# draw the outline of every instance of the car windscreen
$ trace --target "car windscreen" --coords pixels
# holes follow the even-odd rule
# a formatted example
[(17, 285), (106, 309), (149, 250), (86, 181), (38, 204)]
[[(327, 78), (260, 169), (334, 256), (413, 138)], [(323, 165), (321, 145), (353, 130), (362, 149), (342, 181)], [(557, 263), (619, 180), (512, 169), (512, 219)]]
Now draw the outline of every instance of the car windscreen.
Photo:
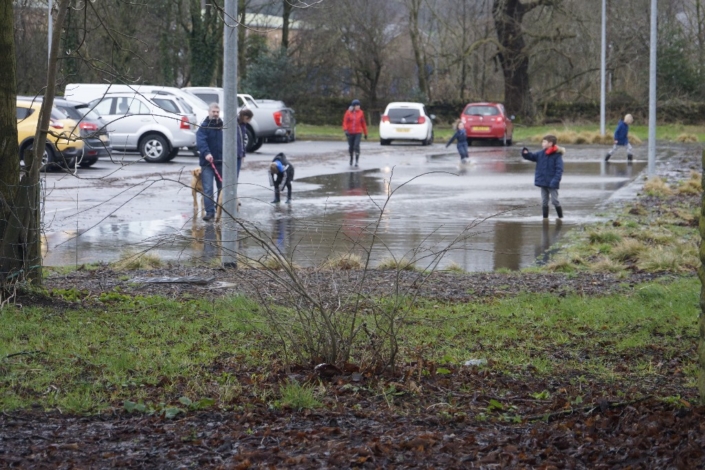
[(96, 120), (100, 120), (101, 116), (95, 111), (94, 111), (90, 105), (79, 105), (72, 108), (84, 119), (93, 121)]
[(70, 106), (56, 106), (69, 117), (72, 119), (77, 120), (81, 120), (84, 116), (74, 108)]
[(179, 114), (181, 112), (175, 102), (170, 99), (168, 99), (155, 97), (151, 99), (156, 105), (163, 109), (172, 113)]
[(215, 103), (219, 103), (219, 97), (217, 93), (197, 92), (193, 92), (194, 96), (195, 95), (206, 103), (208, 104)]
[(391, 123), (416, 123), (420, 115), (419, 109), (399, 108), (393, 108), (388, 110), (388, 116)]
[(499, 115), (500, 113), (498, 108), (494, 106), (471, 106), (466, 109), (464, 114), (468, 115), (487, 116), (492, 116)]
[(182, 98), (178, 97), (177, 96), (176, 100), (185, 112), (189, 114), (194, 114), (193, 108)]

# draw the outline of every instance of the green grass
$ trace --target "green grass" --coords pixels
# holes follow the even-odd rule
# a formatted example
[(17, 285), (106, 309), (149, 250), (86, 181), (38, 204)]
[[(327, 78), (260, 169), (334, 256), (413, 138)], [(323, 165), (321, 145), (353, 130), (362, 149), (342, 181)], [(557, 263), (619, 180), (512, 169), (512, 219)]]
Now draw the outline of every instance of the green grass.
[[(514, 131), (514, 143), (521, 143), (528, 142), (536, 136), (559, 130), (579, 132), (599, 132), (599, 124), (577, 124), (567, 123), (538, 126), (526, 126), (516, 125)], [(297, 140), (337, 140), (344, 141), (345, 137), (341, 126), (336, 125), (316, 126), (298, 123), (297, 128)], [(699, 142), (705, 142), (705, 125), (662, 124), (657, 127), (657, 139), (661, 140), (674, 141), (682, 134), (691, 134), (697, 137)], [(450, 124), (438, 124), (434, 128), (436, 142), (446, 142), (454, 132)], [(648, 138), (648, 125), (632, 125), (629, 132), (638, 137), (645, 143)], [(369, 134), (369, 140), (378, 142), (379, 138), (378, 126), (368, 126)], [(612, 135), (616, 122), (607, 122), (606, 133)]]
[[(189, 410), (213, 406), (226, 409), (237, 407), (242, 395), (274, 405), (306, 410), (320, 405), (310, 386), (292, 383), (279, 387), (269, 373), (281, 352), (271, 337), (257, 326), (257, 305), (240, 297), (217, 301), (174, 301), (161, 298), (131, 298), (117, 292), (103, 295), (104, 302), (88, 308), (67, 309), (6, 307), (0, 313), (0, 412), (35, 407), (87, 414), (113, 408), (153, 412), (174, 413), (187, 404)], [(576, 295), (528, 294), (486, 302), (442, 305), (431, 302), (411, 311), (404, 329), (400, 363), (413, 362), (422, 348), (426, 351), (425, 360), (457, 366), (470, 358), (489, 359), (487, 366), (511, 374), (531, 366), (535, 374), (559, 376), (587, 376), (607, 380), (625, 376), (625, 365), (632, 379), (659, 374), (659, 366), (648, 364), (648, 356), (679, 358), (685, 370), (695, 371), (693, 345), (697, 336), (699, 282), (696, 276), (636, 286), (630, 292), (602, 297), (585, 297)]]

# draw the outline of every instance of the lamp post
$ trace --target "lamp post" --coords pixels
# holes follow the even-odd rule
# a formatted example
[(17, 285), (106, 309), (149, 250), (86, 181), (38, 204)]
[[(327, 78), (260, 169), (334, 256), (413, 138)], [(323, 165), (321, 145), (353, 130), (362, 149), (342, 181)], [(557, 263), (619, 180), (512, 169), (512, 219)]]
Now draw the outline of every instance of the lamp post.
[(224, 124), (223, 135), (223, 188), (224, 196), (223, 201), (225, 216), (222, 223), (222, 263), (224, 267), (236, 268), (237, 230), (235, 217), (238, 217), (237, 196), (238, 175), (237, 170), (237, 134), (238, 130), (237, 91), (237, 65), (238, 49), (237, 0), (225, 0), (224, 17), (223, 81), (224, 101), (223, 111), (227, 120)]
[(605, 134), (605, 127), (606, 113), (605, 109), (606, 93), (606, 0), (602, 0), (601, 36), (601, 65), (600, 74), (601, 80), (600, 103), (600, 133), (603, 137)]
[(650, 44), (650, 58), (649, 81), (649, 119), (648, 142), (648, 173), (649, 177), (653, 176), (655, 172), (656, 140), (656, 92), (657, 82), (656, 78), (657, 62), (657, 0), (651, 0), (651, 21)]

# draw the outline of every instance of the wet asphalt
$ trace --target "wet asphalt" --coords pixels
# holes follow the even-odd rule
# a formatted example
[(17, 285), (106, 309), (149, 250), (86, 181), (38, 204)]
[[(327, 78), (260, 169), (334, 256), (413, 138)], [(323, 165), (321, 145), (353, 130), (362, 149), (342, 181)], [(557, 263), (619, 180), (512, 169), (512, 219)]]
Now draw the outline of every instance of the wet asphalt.
[[(605, 207), (616, 199), (632, 197), (640, 176), (646, 169), (646, 148), (637, 148), (635, 162), (628, 164), (624, 155), (617, 155), (607, 164), (603, 160), (605, 149), (601, 146), (568, 146), (559, 197), (566, 216), (559, 221), (552, 207), (549, 221), (542, 220), (539, 189), (533, 186), (534, 163), (522, 160), (519, 147), (471, 146), (469, 162), (463, 164), (452, 147), (408, 145), (381, 146), (373, 142), (364, 142), (359, 167), (349, 167), (344, 142), (297, 142), (285, 144), (265, 144), (257, 153), (248, 155), (240, 177), (238, 193), (242, 205), (239, 216), (249, 230), (238, 230), (238, 251), (252, 258), (264, 255), (261, 239), (301, 266), (316, 266), (330, 257), (350, 252), (369, 259), (373, 266), (388, 258), (412, 260), (420, 268), (457, 266), (468, 271), (514, 270), (545, 261), (552, 247), (568, 230), (605, 217)], [(173, 262), (218, 262), (221, 252), (219, 241), (233, 234), (230, 224), (205, 224), (193, 210), (190, 170), (198, 166), (197, 158), (185, 152), (168, 164), (148, 164), (134, 155), (116, 154), (112, 161), (100, 161), (91, 169), (79, 169), (78, 174), (48, 173), (44, 180), (45, 265), (78, 265), (89, 262), (114, 261), (126, 252), (148, 251)], [(292, 204), (270, 204), (272, 196), (265, 167), (277, 152), (285, 152), (296, 168)]]

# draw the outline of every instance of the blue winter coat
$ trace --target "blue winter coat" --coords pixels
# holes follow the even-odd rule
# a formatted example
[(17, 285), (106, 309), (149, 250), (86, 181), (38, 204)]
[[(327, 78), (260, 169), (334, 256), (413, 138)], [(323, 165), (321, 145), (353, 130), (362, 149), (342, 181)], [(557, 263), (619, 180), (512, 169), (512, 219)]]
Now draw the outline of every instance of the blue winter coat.
[(210, 153), (213, 157), (214, 162), (222, 162), (223, 158), (223, 121), (220, 119), (213, 120), (206, 118), (201, 124), (197, 132), (197, 145), (199, 153), (199, 166), (205, 166), (209, 165), (205, 158)]
[(628, 145), (628, 137), (629, 125), (622, 120), (620, 120), (615, 130), (614, 139), (617, 143), (617, 145)]
[(563, 172), (563, 149), (559, 147), (558, 151), (548, 156), (545, 149), (535, 153), (522, 154), (523, 158), (530, 161), (536, 162), (535, 177), (535, 186), (559, 189), (559, 187)]
[(447, 143), (446, 146), (447, 147), (455, 140), (457, 140), (458, 144), (459, 145), (463, 144), (467, 144), (467, 134), (465, 129), (459, 129), (461, 130), (457, 130)]

